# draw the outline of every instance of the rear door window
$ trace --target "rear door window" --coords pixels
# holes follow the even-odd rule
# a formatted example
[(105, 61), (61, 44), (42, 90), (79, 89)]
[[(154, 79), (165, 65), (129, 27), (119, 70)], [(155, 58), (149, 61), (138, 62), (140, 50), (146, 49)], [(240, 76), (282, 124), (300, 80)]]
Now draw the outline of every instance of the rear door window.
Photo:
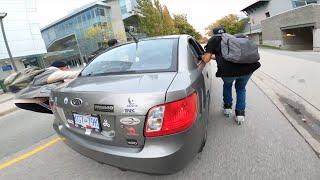
[(178, 39), (169, 38), (171, 39), (161, 39), (143, 40), (137, 43), (132, 43), (121, 46), (110, 50), (100, 55), (96, 58), (82, 71), (81, 76), (105, 75), (110, 74), (140, 73), (149, 72), (171, 72), (177, 70), (177, 53)]

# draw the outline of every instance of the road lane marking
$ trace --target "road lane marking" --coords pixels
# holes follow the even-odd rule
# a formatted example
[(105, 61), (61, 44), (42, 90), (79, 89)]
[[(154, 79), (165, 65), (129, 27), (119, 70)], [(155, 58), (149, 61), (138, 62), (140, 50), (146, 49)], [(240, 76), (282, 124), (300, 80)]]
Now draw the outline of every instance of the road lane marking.
[(9, 160), (1, 164), (0, 165), (0, 170), (4, 169), (15, 164), (32, 156), (48, 148), (49, 147), (54, 145), (59, 142), (63, 140), (62, 138), (58, 137), (54, 139), (45, 144), (39, 146), (34, 149), (19, 156), (11, 160)]

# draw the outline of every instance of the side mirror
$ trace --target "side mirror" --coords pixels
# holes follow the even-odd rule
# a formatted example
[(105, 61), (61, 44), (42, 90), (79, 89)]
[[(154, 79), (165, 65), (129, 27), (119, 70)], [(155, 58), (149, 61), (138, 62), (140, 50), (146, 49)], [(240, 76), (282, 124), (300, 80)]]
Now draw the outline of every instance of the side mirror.
[(130, 32), (129, 26), (128, 28), (126, 25), (125, 29), (125, 33), (126, 31), (127, 33)]
[(136, 29), (132, 26), (126, 26), (125, 28), (125, 32), (129, 33), (134, 32), (134, 29)]
[(132, 26), (126, 26), (125, 28), (125, 32), (129, 34), (137, 44), (138, 40), (139, 39), (132, 34), (132, 31), (133, 33), (135, 28)]

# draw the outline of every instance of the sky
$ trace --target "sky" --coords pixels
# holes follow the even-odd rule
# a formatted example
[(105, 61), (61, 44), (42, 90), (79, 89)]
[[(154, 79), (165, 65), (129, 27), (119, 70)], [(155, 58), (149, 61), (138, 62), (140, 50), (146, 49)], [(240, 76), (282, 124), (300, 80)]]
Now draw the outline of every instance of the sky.
[[(192, 0), (160, 0), (161, 4), (167, 6), (171, 14), (187, 14), (189, 22), (195, 27), (197, 31), (198, 31), (204, 35), (205, 33), (205, 27), (217, 20), (231, 13), (238, 14), (244, 16), (240, 9), (242, 9), (256, 1), (257, 0)], [(50, 23), (66, 15), (73, 10), (93, 1), (95, 0), (37, 0), (37, 10), (38, 10), (40, 26), (41, 28)]]

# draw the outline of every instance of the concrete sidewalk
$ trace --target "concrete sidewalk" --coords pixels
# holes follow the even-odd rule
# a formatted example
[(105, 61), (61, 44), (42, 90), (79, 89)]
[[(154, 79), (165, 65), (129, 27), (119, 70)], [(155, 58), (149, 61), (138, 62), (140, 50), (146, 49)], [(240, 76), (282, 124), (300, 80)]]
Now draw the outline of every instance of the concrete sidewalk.
[(0, 94), (0, 117), (12, 112), (16, 111), (17, 110), (19, 109), (14, 105), (14, 94), (8, 93), (3, 93), (5, 94)]
[(5, 102), (13, 99), (14, 98), (14, 94), (10, 93), (2, 93), (4, 94), (0, 94), (0, 104), (4, 103)]
[(274, 50), (266, 49), (260, 49), (261, 59), (262, 66), (261, 66), (260, 70), (270, 76), (269, 78), (274, 79), (280, 83), (296, 93), (318, 109), (320, 111), (320, 88), (319, 81), (320, 73), (320, 53), (308, 52), (291, 52)]
[(2, 103), (0, 103), (0, 117), (4, 116), (8, 114), (17, 110), (19, 110), (19, 108), (17, 108), (14, 104), (14, 100), (8, 100)]

